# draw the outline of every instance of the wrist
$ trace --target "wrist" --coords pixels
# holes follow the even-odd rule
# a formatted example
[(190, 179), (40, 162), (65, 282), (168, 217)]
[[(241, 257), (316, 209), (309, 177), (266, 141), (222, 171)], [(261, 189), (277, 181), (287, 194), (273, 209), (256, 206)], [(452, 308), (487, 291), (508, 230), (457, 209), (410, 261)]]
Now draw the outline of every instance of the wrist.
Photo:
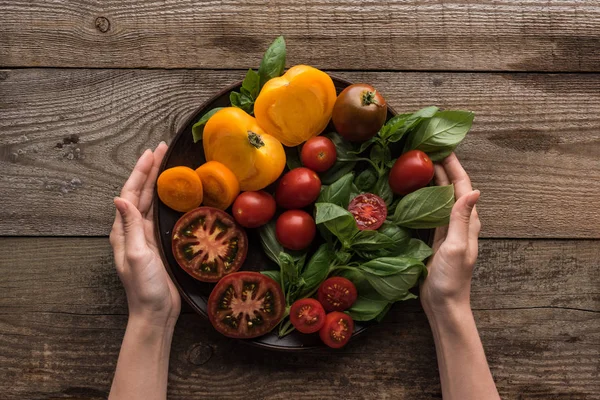
[(442, 328), (448, 330), (453, 330), (464, 325), (465, 321), (473, 320), (473, 316), (469, 301), (462, 301), (460, 302), (445, 302), (444, 304), (428, 305), (423, 305), (427, 317), (432, 328)]
[(158, 335), (171, 334), (173, 333), (177, 318), (165, 318), (148, 315), (139, 314), (135, 313), (131, 313), (128, 320), (127, 329), (130, 329), (142, 335), (153, 336)]

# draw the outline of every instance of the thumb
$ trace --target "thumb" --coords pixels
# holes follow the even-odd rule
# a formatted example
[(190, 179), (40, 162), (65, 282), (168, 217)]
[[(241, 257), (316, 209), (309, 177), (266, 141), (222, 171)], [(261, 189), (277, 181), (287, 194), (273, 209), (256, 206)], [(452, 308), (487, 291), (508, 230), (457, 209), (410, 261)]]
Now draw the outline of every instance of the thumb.
[(143, 255), (146, 245), (145, 235), (142, 216), (138, 209), (129, 201), (122, 198), (118, 197), (114, 199), (114, 203), (121, 217), (125, 241), (125, 255), (131, 262), (133, 258), (138, 259)]
[(468, 238), (470, 218), (474, 207), (478, 200), (480, 195), (480, 191), (476, 190), (468, 193), (460, 197), (453, 206), (450, 218), (447, 240), (459, 243), (462, 243), (466, 245)]

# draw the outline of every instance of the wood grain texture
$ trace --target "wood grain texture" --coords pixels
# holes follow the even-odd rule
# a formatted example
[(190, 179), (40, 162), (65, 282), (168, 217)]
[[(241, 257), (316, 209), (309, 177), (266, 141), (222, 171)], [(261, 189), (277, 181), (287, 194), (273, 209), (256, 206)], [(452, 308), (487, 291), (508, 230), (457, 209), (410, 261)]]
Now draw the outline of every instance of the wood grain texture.
[(527, 0), (435, 0), (352, 1), (324, 0), (251, 0), (239, 1), (170, 0), (161, 2), (78, 0), (1, 0), (0, 8), (0, 67), (44, 66), (62, 67), (245, 68), (256, 66), (269, 43), (279, 34), (286, 35), (289, 51), (289, 65), (304, 63), (331, 69), (572, 71), (597, 71), (600, 63), (600, 5), (595, 0), (566, 0), (546, 2)]
[[(108, 241), (104, 238), (1, 238), (0, 243), (0, 358), (2, 365), (0, 388), (3, 399), (106, 398), (126, 322), (126, 299), (113, 267)], [(600, 281), (598, 241), (504, 240), (484, 240), (473, 284), (473, 308), (491, 367), (503, 399), (598, 399), (600, 356), (600, 302), (597, 291)], [(385, 320), (343, 350), (288, 354), (264, 351), (220, 336), (201, 318), (186, 311), (180, 318), (173, 343), (169, 381), (169, 399), (218, 398), (327, 398), (332, 397), (351, 398), (440, 399), (441, 395), (431, 332), (417, 301), (397, 305)]]
[[(108, 235), (113, 216), (112, 198), (118, 194), (138, 156), (148, 147), (155, 147), (161, 139), (169, 141), (194, 110), (215, 92), (243, 77), (241, 71), (25, 69), (0, 71), (0, 195), (4, 205), (0, 209), (0, 228), (4, 235)], [(600, 209), (591, 205), (600, 195), (600, 75), (556, 74), (403, 73), (385, 72), (345, 72), (338, 75), (350, 80), (372, 83), (384, 93), (389, 103), (399, 111), (410, 111), (433, 104), (446, 108), (474, 110), (476, 114), (475, 125), (457, 152), (474, 183), (483, 192), (480, 207), (483, 237), (600, 238)]]

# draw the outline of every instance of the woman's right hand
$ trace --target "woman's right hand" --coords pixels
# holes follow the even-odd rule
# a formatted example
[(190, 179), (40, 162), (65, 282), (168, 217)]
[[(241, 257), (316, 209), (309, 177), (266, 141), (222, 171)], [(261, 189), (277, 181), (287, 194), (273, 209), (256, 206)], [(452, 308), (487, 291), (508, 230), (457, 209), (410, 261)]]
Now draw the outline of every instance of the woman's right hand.
[(454, 153), (453, 153), (440, 164), (435, 166), (435, 180), (437, 185), (445, 185), (454, 184), (456, 202), (451, 213), (449, 226), (435, 229), (433, 248), (434, 254), (428, 262), (428, 275), (422, 284), (420, 290), (422, 306), (427, 314), (445, 312), (453, 308), (470, 307), (470, 294), (472, 273), (478, 254), (478, 238), (481, 226), (475, 206), (481, 194), (477, 190), (473, 191), (471, 181)]

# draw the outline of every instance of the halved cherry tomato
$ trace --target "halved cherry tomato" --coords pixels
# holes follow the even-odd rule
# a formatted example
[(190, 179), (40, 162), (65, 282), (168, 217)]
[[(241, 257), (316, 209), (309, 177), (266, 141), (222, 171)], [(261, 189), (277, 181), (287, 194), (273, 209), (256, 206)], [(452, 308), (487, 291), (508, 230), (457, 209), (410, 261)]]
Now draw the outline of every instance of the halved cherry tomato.
[(244, 271), (230, 274), (219, 281), (210, 294), (208, 301), (208, 316), (215, 329), (224, 335), (233, 338), (252, 338), (260, 336), (272, 330), (282, 318), (285, 310), (285, 298), (280, 286), (276, 281), (260, 273)]
[(304, 166), (316, 172), (324, 172), (333, 166), (337, 158), (337, 153), (336, 148), (332, 141), (326, 137), (322, 136), (318, 136), (308, 140), (303, 146), (301, 152), (301, 161)]
[(320, 179), (316, 173), (308, 168), (300, 167), (292, 170), (285, 174), (281, 179), (275, 193), (275, 198), (278, 205), (283, 208), (290, 209), (296, 209), (305, 207), (314, 202), (318, 197), (320, 193), (321, 185)]
[(321, 329), (321, 328), (325, 322), (325, 311), (322, 305), (316, 300), (312, 298), (306, 298), (304, 299), (298, 300), (292, 304), (290, 311), (290, 320), (293, 326), (301, 333), (314, 333)]
[(348, 343), (352, 335), (354, 328), (354, 322), (350, 316), (341, 312), (334, 311), (328, 314), (325, 319), (325, 322), (319, 333), (321, 340), (328, 346), (332, 348), (340, 348)]
[(233, 202), (239, 193), (240, 189), (237, 179), (231, 170), (221, 163), (216, 161), (209, 161), (195, 169), (202, 182), (204, 196), (203, 201), (203, 205), (217, 208), (223, 210), (227, 209)]
[(237, 222), (241, 225), (247, 228), (255, 228), (264, 225), (272, 219), (276, 210), (276, 205), (275, 201), (271, 195), (263, 191), (259, 191), (255, 192), (245, 192), (239, 195), (233, 204), (232, 213)]
[(351, 307), (357, 298), (357, 290), (354, 284), (349, 280), (343, 277), (336, 276), (326, 279), (320, 286), (318, 290), (318, 299), (326, 311), (343, 311)]
[(357, 196), (351, 201), (348, 207), (348, 211), (353, 215), (360, 230), (376, 230), (384, 223), (387, 217), (387, 208), (384, 200), (378, 196), (371, 193), (365, 193)]
[(281, 214), (277, 220), (276, 225), (276, 238), (283, 246), (291, 250), (302, 250), (309, 246), (312, 242), (316, 234), (316, 226), (313, 218), (307, 213), (301, 210), (290, 210)]
[(157, 192), (160, 199), (164, 204), (173, 209), (180, 212), (187, 212), (199, 206), (203, 199), (203, 190), (202, 183), (200, 179), (193, 169), (183, 166), (177, 166), (163, 171), (158, 178), (157, 183)]
[(219, 209), (208, 207), (199, 207), (185, 214), (178, 220), (173, 229), (172, 242), (173, 255), (180, 266), (190, 275), (197, 280), (205, 282), (216, 282), (224, 276), (236, 271), (242, 266), (247, 254), (248, 240), (243, 228), (236, 224), (232, 217)]
[(430, 182), (434, 175), (434, 164), (424, 151), (416, 150), (412, 150), (403, 154), (396, 160), (391, 169), (389, 176), (389, 181), (390, 187), (395, 194), (401, 195), (405, 195), (424, 187)]

